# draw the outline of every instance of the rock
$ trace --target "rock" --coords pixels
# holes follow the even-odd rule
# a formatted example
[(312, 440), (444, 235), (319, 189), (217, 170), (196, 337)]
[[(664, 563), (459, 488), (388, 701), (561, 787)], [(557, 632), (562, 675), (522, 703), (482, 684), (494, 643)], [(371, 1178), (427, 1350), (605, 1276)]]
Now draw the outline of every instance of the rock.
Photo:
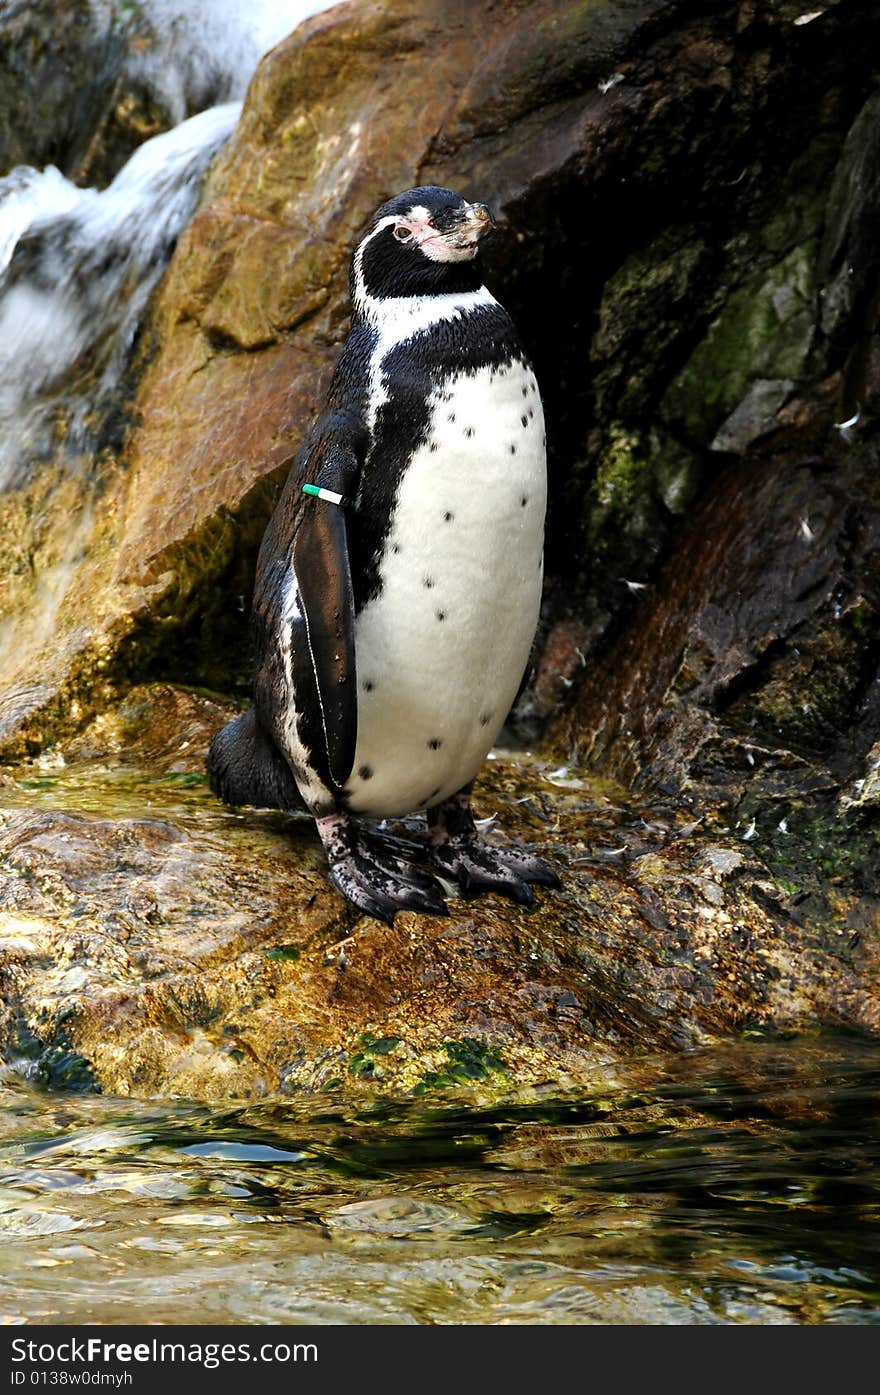
[(797, 900), (712, 813), (694, 820), (661, 798), (632, 799), (612, 784), (535, 759), (489, 761), (477, 792), (478, 811), (499, 817), (499, 837), (519, 837), (563, 863), (565, 886), (560, 894), (541, 894), (531, 913), (495, 897), (453, 901), (448, 921), (403, 913), (391, 930), (357, 914), (330, 887), (311, 820), (264, 812), (226, 810), (207, 792), (202, 767), (206, 736), (218, 716), (212, 699), (163, 687), (138, 690), (60, 756), (11, 771), (0, 788), (0, 1049), (6, 1061), (26, 1061), (48, 1084), (142, 1097), (173, 1094), (216, 1101), (309, 1090), (427, 1093), (468, 1085), (499, 1094), (548, 1083), (557, 1091), (646, 1051), (687, 1047), (738, 1031), (793, 1031), (821, 1023), (880, 1032), (880, 968), (853, 928), (854, 899), (840, 925), (804, 922)]
[(713, 322), (678, 378), (667, 388), (662, 411), (669, 424), (686, 435), (693, 445), (719, 451), (743, 454), (755, 440), (772, 428), (778, 411), (805, 373), (814, 333), (816, 291), (814, 283), (815, 245), (810, 242), (795, 247), (788, 255), (729, 296), (720, 315)]
[(544, 715), (555, 710), (559, 700), (560, 687), (571, 687), (579, 670), (585, 665), (584, 650), (589, 638), (586, 628), (577, 620), (569, 619), (557, 622), (543, 647), (540, 666), (535, 680), (535, 696)]
[(114, 0), (104, 5), (91, 0), (25, 0), (10, 7), (0, 19), (0, 176), (18, 165), (55, 166), (78, 185), (106, 187), (139, 144), (223, 96), (194, 91), (192, 105), (176, 103), (167, 52), (153, 55), (164, 47), (141, 7)]
[[(877, 1028), (878, 849), (874, 765), (880, 733), (877, 445), (871, 403), (880, 402), (880, 343), (869, 238), (875, 190), (871, 95), (879, 18), (869, 7), (836, 5), (799, 27), (790, 6), (718, 5), (699, 15), (681, 0), (639, 0), (609, 7), (527, 0), (487, 26), (483, 9), (453, 0), (365, 0), (317, 16), (266, 57), (153, 305), (105, 450), (78, 473), (52, 459), (0, 502), (0, 749), (11, 764), (0, 782), (0, 883), (4, 1054), (33, 1062), (46, 1081), (141, 1095), (172, 1092), (210, 1099), (316, 1089), (427, 1091), (476, 1080), (489, 1092), (527, 1083), (563, 1086), (633, 1056), (740, 1033)], [(255, 552), (281, 483), (324, 391), (347, 326), (347, 262), (363, 222), (385, 196), (419, 180), (459, 185), (497, 210), (488, 277), (520, 324), (545, 391), (552, 457), (543, 653), (523, 707), (535, 753), (489, 761), (478, 788), (478, 809), (565, 866), (565, 886), (530, 913), (499, 900), (455, 901), (448, 922), (401, 915), (391, 931), (357, 915), (333, 892), (309, 821), (220, 807), (205, 790), (202, 758), (210, 735), (248, 690), (247, 617)], [(840, 280), (851, 251), (865, 259), (850, 299)], [(565, 692), (571, 703), (542, 747), (541, 726)]]
[(115, 96), (114, 88), (122, 69), (127, 44), (109, 6), (99, 14), (89, 0), (42, 0), (41, 4), (23, 3), (3, 7), (7, 12), (0, 17), (0, 176), (21, 163), (41, 168), (52, 163), (72, 178), (84, 164), (95, 134), (107, 118)]
[(204, 755), (215, 732), (241, 710), (240, 706), (201, 691), (183, 689), (166, 684), (132, 688), (121, 704), (99, 715), (82, 731), (65, 743), (62, 751), (52, 747), (36, 760), (37, 768), (64, 768), (68, 762), (123, 770), (130, 765), (141, 768), (147, 765), (156, 775), (204, 775)]
[(864, 105), (848, 134), (829, 197), (819, 264), (821, 287), (821, 330), (829, 339), (839, 344), (853, 342), (864, 328), (860, 318), (873, 292), (872, 279), (876, 272), (876, 252), (871, 230), (880, 211), (880, 137), (877, 130), (880, 113), (880, 94), (874, 94)]
[[(849, 130), (868, 96), (877, 17), (858, 7), (831, 7), (811, 25), (794, 26), (786, 9), (722, 5), (699, 17), (681, 0), (648, 0), (600, 8), (533, 0), (493, 24), (460, 0), (364, 2), (313, 17), (265, 58), (254, 78), (238, 131), (216, 166), (200, 211), (179, 244), (125, 389), (138, 392), (74, 500), (65, 470), (50, 464), (5, 505), (16, 555), (6, 584), (9, 643), (0, 673), (0, 749), (18, 759), (79, 726), (138, 678), (158, 676), (241, 692), (248, 681), (242, 635), (258, 541), (290, 460), (322, 396), (347, 323), (347, 260), (364, 221), (384, 196), (420, 179), (459, 185), (488, 199), (500, 216), (488, 273), (522, 329), (545, 389), (553, 461), (547, 553), (548, 596), (561, 598), (547, 624), (575, 616), (596, 642), (632, 605), (626, 582), (647, 583), (713, 472), (703, 450), (749, 392), (752, 371), (718, 353), (713, 325), (748, 326), (757, 377), (796, 384), (796, 397), (777, 412), (797, 416), (802, 435), (825, 430), (833, 408), (821, 391), (832, 350), (814, 341), (816, 255), (828, 191)], [(704, 431), (680, 431), (710, 395), (718, 403)], [(758, 422), (736, 432), (734, 445), (775, 426), (771, 402)]]
[(709, 446), (712, 451), (742, 454), (774, 428), (778, 421), (778, 411), (792, 395), (795, 385), (791, 380), (758, 378), (752, 382), (743, 398), (717, 430)]
[(850, 786), (841, 793), (839, 802), (842, 813), (850, 816), (872, 818), (880, 811), (880, 739), (868, 751), (864, 764), (864, 773), (852, 781)]
[(645, 596), (625, 638), (588, 674), (569, 716), (557, 725), (558, 753), (574, 749), (593, 769), (643, 788), (662, 787), (670, 797), (687, 797), (696, 809), (724, 809), (728, 822), (785, 886), (809, 887), (810, 915), (875, 940), (880, 893), (880, 823), (877, 819), (876, 761), (880, 744), (880, 500), (877, 445), (865, 443), (805, 462), (776, 458), (730, 474), (707, 496), (659, 580)]
[(585, 679), (572, 712), (559, 727), (560, 752), (574, 741), (583, 757), (620, 780), (663, 785), (738, 804), (760, 776), (766, 797), (781, 800), (819, 788), (838, 788), (857, 776), (880, 727), (880, 704), (876, 698), (880, 521), (876, 446), (866, 445), (807, 461), (775, 459), (771, 470), (763, 460), (726, 476), (705, 499), (656, 586), (646, 593), (627, 635)]

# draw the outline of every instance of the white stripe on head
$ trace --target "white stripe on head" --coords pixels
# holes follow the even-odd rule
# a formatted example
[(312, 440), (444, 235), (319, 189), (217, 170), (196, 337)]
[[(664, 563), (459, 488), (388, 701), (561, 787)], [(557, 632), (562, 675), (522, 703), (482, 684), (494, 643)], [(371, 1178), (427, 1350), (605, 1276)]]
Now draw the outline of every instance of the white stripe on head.
[(463, 249), (452, 246), (431, 225), (429, 209), (417, 204), (405, 215), (389, 215), (379, 220), (375, 227), (357, 246), (353, 259), (353, 297), (355, 308), (365, 319), (380, 327), (389, 316), (396, 321), (404, 321), (411, 317), (421, 322), (424, 317), (423, 307), (433, 307), (437, 314), (412, 327), (406, 337), (443, 320), (454, 318), (472, 308), (497, 303), (483, 285), (475, 292), (433, 294), (405, 297), (373, 297), (368, 293), (363, 272), (363, 259), (367, 246), (388, 227), (407, 226), (411, 229), (422, 253), (431, 261), (444, 262), (471, 260), (476, 253), (476, 245)]
[(472, 291), (392, 297), (375, 297), (368, 294), (363, 273), (363, 256), (369, 243), (387, 228), (409, 222), (416, 214), (428, 215), (428, 210), (417, 204), (406, 217), (390, 215), (379, 220), (375, 227), (358, 245), (353, 258), (353, 297), (355, 309), (378, 333), (370, 361), (368, 387), (367, 422), (369, 430), (373, 431), (378, 410), (387, 399), (382, 370), (383, 361), (388, 353), (399, 344), (442, 323), (456, 320), (474, 311), (499, 304), (484, 285)]
[(378, 222), (373, 231), (360, 242), (354, 254), (353, 263), (353, 298), (356, 309), (367, 318), (374, 318), (369, 312), (368, 306), (374, 303), (374, 299), (367, 294), (363, 273), (363, 255), (369, 243), (387, 227), (394, 225), (400, 220), (394, 216), (387, 216)]

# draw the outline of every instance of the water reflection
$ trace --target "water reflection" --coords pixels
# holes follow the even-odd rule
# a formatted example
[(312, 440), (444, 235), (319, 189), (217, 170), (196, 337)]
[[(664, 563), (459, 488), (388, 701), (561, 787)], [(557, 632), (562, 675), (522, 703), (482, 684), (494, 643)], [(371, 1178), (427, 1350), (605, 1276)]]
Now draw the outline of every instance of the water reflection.
[(855, 1041), (756, 1043), (643, 1062), (612, 1086), (578, 1097), (533, 1097), (490, 1111), (462, 1096), (397, 1100), (360, 1110), (332, 1100), (275, 1101), (217, 1112), (193, 1105), (40, 1094), (7, 1073), (0, 1141), (0, 1224), (4, 1245), (0, 1319), (7, 1322), (458, 1323), (871, 1323), (880, 1321), (880, 1111), (877, 1049)]

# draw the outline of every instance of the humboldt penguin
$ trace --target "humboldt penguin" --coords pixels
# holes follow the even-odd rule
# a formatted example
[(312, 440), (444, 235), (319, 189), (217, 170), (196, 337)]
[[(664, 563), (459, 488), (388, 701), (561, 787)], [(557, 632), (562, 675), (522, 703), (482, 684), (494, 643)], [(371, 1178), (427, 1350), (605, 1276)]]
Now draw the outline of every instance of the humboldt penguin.
[[(352, 322), (321, 414), (299, 452), (259, 551), (253, 607), (255, 662), (253, 706), (215, 736), (207, 761), (213, 790), (228, 803), (308, 810), (316, 821), (334, 884), (359, 910), (390, 923), (401, 908), (443, 915), (447, 910), (440, 878), (469, 894), (487, 889), (530, 905), (532, 884), (559, 885), (552, 867), (527, 851), (482, 841), (471, 811), (471, 784), (502, 728), (528, 663), (541, 598), (546, 484), (545, 428), (538, 383), (509, 316), (483, 283), (479, 245), (495, 225), (488, 207), (442, 187), (408, 189), (378, 208), (356, 248), (351, 265)], [(363, 826), (357, 816), (378, 821), (419, 812), (428, 816), (424, 847)]]

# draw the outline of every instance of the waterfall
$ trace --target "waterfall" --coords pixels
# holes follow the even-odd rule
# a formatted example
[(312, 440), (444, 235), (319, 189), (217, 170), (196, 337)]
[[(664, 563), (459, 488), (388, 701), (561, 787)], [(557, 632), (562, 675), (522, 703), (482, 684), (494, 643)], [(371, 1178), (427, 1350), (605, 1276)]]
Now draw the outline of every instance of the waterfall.
[(16, 487), (26, 479), (35, 461), (52, 457), (61, 432), (68, 453), (85, 453), (104, 437), (101, 424), (114, 406), (114, 394), (129, 357), (145, 305), (197, 200), (200, 174), (236, 124), (241, 104), (229, 103), (202, 112), (141, 146), (106, 190), (78, 189), (51, 166), (44, 172), (18, 167), (0, 185), (0, 488)]
[(243, 98), (253, 71), (261, 56), (292, 31), (306, 17), (330, 7), (327, 0), (147, 0), (142, 4), (130, 2), (126, 9), (135, 12), (132, 22), (149, 31), (153, 41), (149, 49), (133, 56), (132, 65), (163, 101), (178, 123), (188, 113), (209, 103)]
[[(198, 201), (201, 178), (215, 153), (234, 128), (248, 81), (260, 57), (308, 15), (329, 6), (305, 0), (152, 0), (140, 5), (131, 0), (89, 0), (89, 18), (95, 27), (126, 26), (139, 40), (127, 50), (126, 71), (177, 124), (142, 143), (105, 189), (80, 187), (51, 165), (42, 170), (20, 164), (0, 180), (0, 492), (26, 483), (40, 463), (60, 455), (77, 458), (114, 439), (119, 382), (127, 366), (147, 301)], [(0, 8), (0, 28), (21, 17), (29, 6), (16, 0)]]

